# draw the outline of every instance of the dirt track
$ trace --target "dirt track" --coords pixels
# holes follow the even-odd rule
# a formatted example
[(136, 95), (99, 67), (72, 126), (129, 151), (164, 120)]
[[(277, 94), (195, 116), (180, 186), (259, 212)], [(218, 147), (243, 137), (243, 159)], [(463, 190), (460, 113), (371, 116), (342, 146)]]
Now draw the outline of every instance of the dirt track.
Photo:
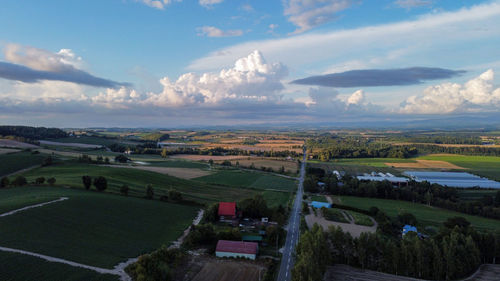
[[(329, 226), (337, 226), (341, 227), (344, 232), (348, 232), (354, 237), (359, 237), (361, 233), (365, 232), (369, 232), (374, 233), (377, 228), (377, 223), (372, 219), (374, 226), (370, 227), (361, 225), (357, 225), (353, 223), (344, 223), (326, 220), (325, 218), (321, 216), (321, 211), (317, 210), (318, 216), (314, 215), (312, 209), (309, 214), (305, 216), (306, 223), (308, 228), (312, 228), (312, 226), (316, 223), (321, 226), (325, 230), (327, 230)], [(346, 218), (347, 220), (351, 220), (347, 217)]]
[(422, 169), (467, 169), (450, 163), (445, 161), (429, 160), (415, 160), (418, 162), (414, 163), (384, 163), (385, 165), (396, 168), (401, 168)]
[(13, 140), (5, 139), (0, 139), (0, 147), (4, 147), (23, 148), (38, 148), (38, 146), (31, 144), (21, 142)]

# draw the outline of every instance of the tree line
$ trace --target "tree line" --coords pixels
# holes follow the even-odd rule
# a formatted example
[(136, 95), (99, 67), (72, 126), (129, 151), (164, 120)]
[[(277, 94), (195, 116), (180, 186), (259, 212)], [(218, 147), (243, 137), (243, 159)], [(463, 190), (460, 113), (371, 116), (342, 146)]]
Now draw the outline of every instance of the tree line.
[(297, 261), (292, 271), (292, 281), (315, 280), (322, 280), (327, 265), (340, 264), (345, 264), (356, 267), (409, 277), (434, 280), (452, 280), (465, 277), (473, 273), (481, 263), (496, 263), (500, 257), (500, 232), (492, 233), (479, 233), (462, 218), (453, 218), (445, 222), (439, 233), (431, 237), (421, 238), (415, 232), (410, 232), (404, 236), (393, 237), (385, 235), (379, 231), (375, 233), (362, 233), (358, 238), (353, 238), (349, 233), (343, 232), (341, 228), (332, 226), (325, 232), (317, 225), (302, 235), (297, 248)]
[(69, 136), (66, 132), (60, 129), (56, 128), (35, 127), (25, 126), (0, 126), (0, 136), (13, 136), (20, 137), (32, 140), (36, 140), (50, 138), (63, 138)]
[(326, 175), (323, 169), (310, 167), (308, 169), (308, 175), (304, 181), (304, 190), (310, 192), (318, 192), (319, 188), (317, 183), (320, 181), (325, 182), (324, 191), (336, 195), (343, 195), (387, 199), (400, 200), (429, 205), (472, 215), (476, 215), (496, 219), (500, 219), (500, 190), (493, 195), (484, 195), (480, 200), (463, 200), (459, 198), (458, 189), (437, 184), (432, 184), (426, 181), (421, 182), (409, 181), (407, 186), (403, 186), (396, 188), (388, 181), (361, 181), (356, 178), (346, 174), (340, 180), (333, 174)]

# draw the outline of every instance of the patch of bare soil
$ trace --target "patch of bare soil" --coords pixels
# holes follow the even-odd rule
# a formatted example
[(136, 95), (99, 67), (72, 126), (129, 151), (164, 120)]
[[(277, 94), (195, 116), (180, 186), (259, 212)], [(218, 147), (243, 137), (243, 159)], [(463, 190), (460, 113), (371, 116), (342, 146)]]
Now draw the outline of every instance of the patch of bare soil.
[(218, 156), (210, 155), (199, 155), (181, 154), (177, 154), (175, 155), (169, 156), (169, 158), (176, 159), (184, 159), (194, 161), (207, 161), (211, 159), (214, 161), (233, 160), (241, 159), (245, 159), (249, 158), (248, 156), (232, 155), (225, 156), (221, 156), (217, 155)]
[(400, 168), (421, 169), (467, 169), (445, 161), (431, 160), (415, 160), (418, 162), (414, 163), (384, 163), (385, 165), (396, 168)]
[(216, 259), (209, 259), (204, 264), (201, 269), (193, 278), (187, 280), (196, 281), (259, 281), (264, 275), (266, 268), (254, 262), (246, 261), (239, 261)]
[(172, 176), (184, 179), (191, 179), (204, 176), (210, 175), (212, 172), (208, 171), (195, 168), (185, 168), (165, 167), (143, 166), (116, 165), (102, 165), (104, 166), (118, 168), (130, 168), (149, 171)]
[(500, 279), (500, 265), (498, 264), (484, 264), (480, 266), (480, 267), (473, 275), (466, 279), (463, 280), (465, 281), (496, 281)]
[(312, 210), (307, 216), (306, 214), (305, 218), (308, 228), (312, 228), (315, 223), (321, 226), (325, 231), (331, 226), (337, 226), (341, 227), (344, 232), (348, 232), (354, 237), (359, 237), (361, 233), (365, 232), (369, 232), (373, 233), (376, 232), (377, 227), (377, 223), (373, 220), (374, 224), (372, 227), (360, 225), (357, 225), (353, 223), (344, 223), (327, 220), (321, 216), (321, 211), (317, 210), (317, 214), (316, 216)]
[(368, 280), (373, 281), (423, 281), (422, 279), (418, 279), (389, 274), (368, 270), (364, 270), (346, 265), (338, 264), (328, 267), (323, 280), (326, 281), (366, 281)]

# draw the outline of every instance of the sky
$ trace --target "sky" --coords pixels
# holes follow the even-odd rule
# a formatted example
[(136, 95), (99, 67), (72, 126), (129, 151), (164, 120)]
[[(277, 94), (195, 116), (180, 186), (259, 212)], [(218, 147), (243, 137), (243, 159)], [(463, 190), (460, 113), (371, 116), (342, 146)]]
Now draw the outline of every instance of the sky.
[(216, 126), (308, 124), (354, 122), (411, 122), (417, 120), (448, 120), (483, 117), (492, 120), (500, 117), (500, 79), (494, 75), (500, 72), (500, 0), (476, 1), (448, 0), (213, 0), (76, 0), (72, 1), (3, 0), (0, 9), (0, 124), (66, 127), (165, 127)]

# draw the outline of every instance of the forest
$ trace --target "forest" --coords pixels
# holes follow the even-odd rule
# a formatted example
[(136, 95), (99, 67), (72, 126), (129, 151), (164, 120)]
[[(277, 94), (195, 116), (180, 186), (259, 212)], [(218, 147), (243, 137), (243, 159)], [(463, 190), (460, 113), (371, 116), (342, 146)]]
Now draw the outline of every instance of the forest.
[(56, 128), (35, 127), (25, 126), (0, 126), (0, 136), (13, 136), (20, 137), (31, 140), (35, 140), (51, 138), (62, 138), (67, 137), (67, 133), (60, 129)]

